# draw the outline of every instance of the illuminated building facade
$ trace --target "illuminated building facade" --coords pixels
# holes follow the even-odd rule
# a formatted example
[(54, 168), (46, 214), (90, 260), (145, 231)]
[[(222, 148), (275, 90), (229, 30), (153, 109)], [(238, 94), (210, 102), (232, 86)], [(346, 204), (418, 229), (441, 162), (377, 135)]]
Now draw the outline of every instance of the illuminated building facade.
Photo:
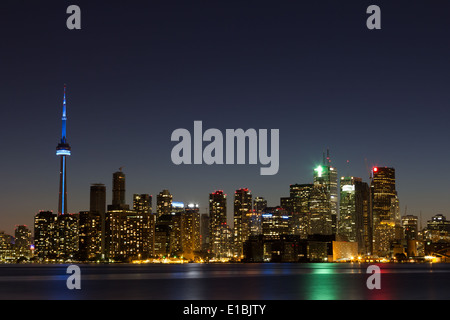
[(338, 189), (337, 170), (331, 166), (331, 162), (328, 154), (326, 161), (321, 165), (317, 166), (314, 170), (314, 184), (313, 189), (311, 192), (309, 205), (311, 214), (310, 226), (311, 226), (310, 234), (320, 234), (327, 235), (336, 234), (337, 230), (337, 218), (339, 209), (338, 194)]
[(288, 211), (281, 207), (267, 207), (264, 211), (262, 215), (262, 234), (264, 240), (271, 240), (280, 239), (280, 235), (286, 235), (290, 234), (290, 223), (292, 217)]
[(351, 177), (341, 177), (340, 184), (340, 216), (339, 221), (338, 234), (347, 241), (356, 242), (359, 254), (365, 254), (370, 253), (370, 217), (369, 194), (370, 190), (368, 184), (364, 182), (363, 183), (361, 178)]
[(152, 214), (152, 196), (148, 194), (134, 194), (133, 197), (133, 210), (137, 212), (148, 214)]
[(169, 190), (164, 189), (164, 190), (160, 192), (157, 196), (157, 209), (156, 207), (157, 218), (158, 218), (164, 214), (170, 214), (172, 210), (172, 205), (173, 197), (170, 193)]
[(308, 235), (311, 232), (310, 227), (310, 209), (309, 204), (311, 196), (312, 191), (315, 185), (312, 184), (291, 184), (290, 187), (290, 198), (292, 202), (292, 234), (297, 235), (302, 239), (306, 239)]
[[(80, 212), (80, 233), (81, 231), (81, 225), (83, 225), (83, 232), (95, 233), (90, 240), (86, 244), (89, 249), (85, 253), (91, 257), (96, 256), (98, 251), (98, 245), (100, 245), (100, 254), (101, 258), (105, 258), (106, 243), (105, 245), (106, 237), (106, 185), (98, 183), (90, 185), (90, 205), (89, 214), (83, 214), (83, 218)], [(97, 243), (100, 239), (100, 244)]]
[(441, 242), (450, 242), (450, 223), (444, 215), (440, 214), (436, 214), (430, 219), (432, 220), (427, 221), (427, 226), (424, 235), (425, 239), (434, 243)]
[(199, 209), (198, 204), (189, 204), (181, 215), (181, 220), (182, 250), (184, 258), (190, 260), (194, 260), (196, 256), (197, 256), (201, 249), (200, 224), (200, 213)]
[(255, 197), (253, 201), (253, 210), (249, 223), (249, 229), (250, 235), (248, 236), (254, 236), (262, 234), (262, 224), (261, 226), (262, 220), (262, 214), (267, 207), (267, 200), (262, 197)]
[(209, 241), (210, 240), (210, 256), (217, 259), (228, 258), (231, 256), (230, 240), (232, 237), (232, 233), (227, 223), (227, 195), (221, 190), (213, 192), (209, 196), (210, 231)]
[(35, 256), (41, 261), (47, 259), (56, 259), (57, 246), (55, 241), (56, 237), (56, 221), (57, 215), (50, 211), (41, 211), (35, 215), (34, 220), (34, 236)]
[(402, 217), (402, 224), (403, 228), (404, 236), (406, 240), (417, 240), (418, 238), (418, 217), (413, 215), (406, 215)]
[(243, 243), (248, 239), (250, 231), (249, 228), (249, 224), (252, 214), (252, 195), (248, 188), (242, 188), (235, 191), (234, 200), (234, 234), (235, 254), (238, 258), (243, 256)]
[(311, 191), (309, 202), (310, 217), (309, 222), (310, 227), (309, 234), (319, 234), (328, 235), (332, 234), (332, 219), (329, 198), (326, 186), (320, 183), (315, 183)]
[(11, 235), (7, 234), (3, 231), (0, 231), (0, 261), (13, 261), (15, 258), (15, 252)]
[(373, 253), (381, 257), (389, 256), (392, 243), (400, 238), (399, 229), (401, 230), (401, 225), (399, 214), (399, 204), (395, 182), (395, 169), (388, 167), (374, 167), (372, 170), (371, 195), (372, 209), (373, 243)]
[(102, 233), (101, 229), (102, 223), (100, 214), (95, 211), (79, 211), (79, 221), (78, 225), (79, 231), (78, 239), (79, 243), (78, 254), (78, 258), (82, 261), (91, 261), (98, 260), (102, 258)]
[(113, 204), (108, 206), (108, 210), (106, 214), (106, 252), (107, 256), (110, 260), (121, 261), (137, 260), (146, 259), (152, 255), (153, 247), (152, 238), (152, 215), (129, 209), (129, 205), (125, 203), (125, 175), (121, 170), (113, 174)]
[(14, 243), (15, 256), (18, 258), (23, 257), (27, 258), (31, 258), (32, 254), (31, 246), (32, 244), (32, 233), (30, 229), (25, 225), (18, 225), (15, 229), (15, 245)]
[(63, 215), (58, 215), (56, 221), (56, 227), (57, 235), (56, 233), (57, 253), (58, 259), (67, 260), (73, 260), (77, 258), (78, 251), (79, 247), (79, 215), (74, 213), (67, 213)]

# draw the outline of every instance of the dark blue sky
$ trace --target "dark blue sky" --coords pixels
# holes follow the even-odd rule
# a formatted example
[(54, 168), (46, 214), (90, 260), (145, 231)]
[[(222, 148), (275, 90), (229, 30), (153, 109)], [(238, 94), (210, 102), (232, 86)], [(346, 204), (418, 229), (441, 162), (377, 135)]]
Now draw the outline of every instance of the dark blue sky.
[[(122, 166), (127, 178), (127, 202), (131, 203), (132, 193), (149, 193), (154, 196), (164, 188), (170, 189), (177, 201), (198, 202), (203, 209), (208, 206), (208, 194), (218, 188), (229, 195), (228, 207), (232, 210), (234, 189), (249, 187), (254, 196), (265, 196), (272, 206), (278, 205), (280, 197), (289, 195), (289, 183), (311, 183), (313, 167), (321, 161), (323, 151), (329, 147), (333, 164), (341, 175), (359, 176), (368, 181), (365, 159), (369, 165), (396, 167), (397, 185), (402, 215), (407, 205), (409, 215), (422, 213), (424, 221), (437, 213), (450, 214), (447, 161), (450, 157), (448, 142), (450, 51), (450, 6), (447, 1), (353, 1), (174, 1), (50, 1), (11, 1), (0, 2), (0, 141), (2, 177), (1, 182), (0, 230), (12, 233), (16, 224), (32, 225), (37, 210), (57, 210), (59, 163), (54, 151), (60, 137), (63, 84), (67, 84), (68, 138), (73, 154), (68, 161), (68, 204), (70, 213), (89, 209), (89, 184), (101, 182), (107, 185), (107, 203), (111, 201), (112, 173)], [(259, 176), (260, 165), (174, 166), (169, 155), (175, 143), (170, 141), (171, 132), (179, 127), (193, 131), (193, 120), (202, 120), (204, 129), (280, 129), (280, 170), (276, 176)], [(381, 7), (382, 30), (368, 30), (366, 8), (373, 3)], [(68, 30), (66, 9), (71, 3), (81, 7), (81, 30)]]

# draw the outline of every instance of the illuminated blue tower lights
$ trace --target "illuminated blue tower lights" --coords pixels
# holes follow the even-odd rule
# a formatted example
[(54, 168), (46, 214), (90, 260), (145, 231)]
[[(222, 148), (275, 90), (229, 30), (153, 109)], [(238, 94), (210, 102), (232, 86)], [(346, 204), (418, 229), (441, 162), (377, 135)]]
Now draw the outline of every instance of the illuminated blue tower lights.
[(71, 155), (71, 148), (66, 139), (66, 123), (67, 119), (66, 112), (66, 85), (64, 85), (64, 97), (63, 101), (62, 124), (62, 135), (61, 140), (56, 149), (56, 155), (61, 157), (60, 172), (59, 202), (58, 209), (58, 214), (63, 215), (67, 213), (67, 189), (66, 166), (66, 157)]

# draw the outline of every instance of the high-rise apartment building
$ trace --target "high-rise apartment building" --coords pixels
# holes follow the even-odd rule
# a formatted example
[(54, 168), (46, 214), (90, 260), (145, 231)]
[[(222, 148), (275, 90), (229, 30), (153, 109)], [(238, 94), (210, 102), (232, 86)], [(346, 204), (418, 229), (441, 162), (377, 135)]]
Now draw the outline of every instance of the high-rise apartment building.
[(138, 211), (130, 210), (128, 204), (125, 204), (125, 175), (121, 170), (113, 174), (113, 204), (108, 206), (108, 210), (106, 214), (106, 253), (109, 259), (122, 261), (146, 259), (152, 255), (152, 214)]
[(242, 188), (235, 191), (234, 200), (234, 233), (235, 255), (239, 258), (241, 258), (243, 254), (243, 244), (248, 238), (250, 233), (249, 224), (252, 214), (252, 194), (248, 188)]
[(225, 258), (229, 258), (231, 254), (229, 250), (229, 233), (230, 229), (227, 223), (227, 195), (222, 192), (224, 191), (220, 190), (214, 192), (209, 195), (209, 203), (210, 225), (210, 234), (209, 238), (210, 242), (210, 252), (212, 256), (217, 259)]
[(84, 213), (80, 215), (80, 233), (82, 224), (84, 228), (83, 232), (86, 232), (86, 235), (91, 234), (88, 246), (90, 249), (86, 254), (91, 257), (97, 256), (98, 251), (100, 251), (100, 258), (105, 258), (106, 243), (105, 245), (106, 237), (106, 185), (98, 183), (90, 185), (90, 205), (89, 214)]
[(18, 225), (15, 229), (15, 242), (14, 246), (15, 252), (15, 256), (18, 258), (22, 257), (30, 259), (32, 254), (31, 248), (32, 240), (32, 234), (30, 229), (25, 225)]
[(164, 189), (164, 190), (160, 192), (157, 196), (157, 209), (156, 207), (157, 218), (161, 217), (164, 214), (170, 214), (172, 210), (172, 204), (173, 198), (172, 194), (170, 194), (169, 190)]
[(188, 204), (185, 208), (181, 215), (181, 230), (182, 248), (183, 257), (189, 260), (194, 260), (199, 253), (201, 249), (200, 224), (200, 213), (198, 204)]
[(56, 228), (56, 221), (57, 215), (50, 211), (41, 211), (35, 215), (34, 220), (34, 248), (35, 246), (34, 254), (40, 261), (44, 261), (46, 259), (57, 259), (57, 247), (55, 239), (57, 235)]
[(133, 197), (133, 210), (141, 213), (152, 214), (152, 196), (148, 194), (134, 194)]

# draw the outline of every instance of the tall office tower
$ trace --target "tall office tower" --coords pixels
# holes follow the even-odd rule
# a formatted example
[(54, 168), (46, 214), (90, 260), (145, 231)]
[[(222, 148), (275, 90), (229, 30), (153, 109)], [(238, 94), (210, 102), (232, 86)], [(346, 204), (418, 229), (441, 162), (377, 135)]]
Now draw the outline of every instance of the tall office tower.
[(217, 259), (225, 258), (229, 257), (228, 246), (228, 238), (229, 228), (227, 224), (227, 197), (222, 190), (213, 192), (209, 196), (209, 203), (210, 225), (210, 252), (212, 256)]
[(200, 213), (198, 204), (189, 204), (182, 213), (181, 216), (181, 225), (182, 247), (183, 256), (189, 260), (194, 260), (197, 255), (201, 249), (200, 224)]
[(56, 149), (56, 155), (60, 157), (60, 176), (59, 195), (58, 214), (63, 215), (67, 213), (67, 185), (66, 162), (66, 157), (71, 155), (71, 148), (67, 141), (66, 136), (66, 123), (67, 119), (66, 110), (66, 85), (64, 85), (63, 111), (62, 112), (62, 133), (61, 140)]
[(267, 206), (267, 200), (262, 197), (256, 197), (253, 201), (253, 211), (250, 218), (249, 225), (249, 236), (256, 236), (262, 234), (262, 214), (266, 208)]
[(110, 207), (116, 209), (114, 210), (118, 210), (122, 209), (125, 210), (129, 210), (129, 206), (125, 204), (125, 196), (126, 192), (125, 183), (125, 175), (122, 171), (122, 168), (119, 168), (119, 171), (115, 172), (113, 175), (113, 188), (112, 203), (112, 207)]
[(332, 219), (329, 199), (327, 189), (325, 185), (319, 183), (315, 183), (311, 191), (309, 202), (310, 217), (309, 221), (310, 227), (309, 234), (332, 235)]
[[(89, 216), (87, 217), (83, 216), (82, 218), (80, 215), (80, 220), (86, 221), (86, 219), (91, 221), (89, 229), (85, 231), (91, 233), (93, 232), (97, 234), (92, 239), (100, 239), (100, 258), (104, 259), (105, 255), (106, 245), (105, 243), (106, 239), (106, 185), (98, 183), (96, 184), (92, 184), (90, 188), (90, 203)], [(90, 246), (92, 252), (97, 252), (97, 243), (91, 243)]]
[(250, 232), (249, 228), (249, 224), (252, 214), (252, 194), (248, 188), (242, 188), (235, 191), (234, 200), (234, 233), (235, 255), (239, 258), (243, 258), (243, 243), (248, 239)]
[(96, 183), (98, 184), (92, 184), (90, 188), (90, 212), (95, 212), (99, 214), (100, 214), (103, 218), (106, 211), (106, 186), (103, 184)]
[[(337, 228), (337, 219), (339, 208), (337, 178), (337, 170), (331, 166), (331, 161), (328, 152), (327, 154), (327, 158), (324, 157), (323, 164), (318, 166), (314, 169), (314, 193), (315, 199), (313, 199), (314, 209), (314, 214), (311, 209), (311, 221), (314, 217), (314, 223), (310, 226), (315, 229), (311, 231), (314, 233), (323, 234), (336, 234)], [(323, 195), (320, 193), (326, 193)]]
[(170, 214), (172, 210), (172, 204), (173, 198), (172, 194), (170, 194), (169, 190), (164, 189), (164, 190), (160, 192), (157, 196), (157, 209), (156, 207), (157, 214), (157, 218), (161, 217), (164, 214)]
[(285, 209), (281, 207), (266, 207), (262, 215), (262, 232), (264, 240), (279, 240), (282, 235), (286, 235), (290, 234), (290, 221), (291, 217)]
[(105, 258), (102, 254), (102, 234), (101, 229), (102, 223), (100, 214), (95, 211), (79, 211), (78, 232), (78, 259), (81, 261), (94, 261)]
[(294, 184), (290, 186), (290, 196), (292, 203), (292, 234), (299, 235), (301, 239), (306, 239), (310, 231), (310, 211), (309, 204), (310, 198), (314, 185), (312, 184)]
[(26, 258), (30, 258), (32, 253), (31, 250), (32, 234), (28, 227), (25, 225), (18, 225), (15, 229), (15, 242), (14, 246), (15, 254), (17, 258), (25, 257)]
[(35, 256), (41, 261), (48, 259), (56, 259), (57, 255), (56, 256), (57, 249), (55, 240), (56, 238), (56, 219), (57, 215), (50, 211), (41, 211), (35, 215), (34, 222), (34, 236)]
[(369, 187), (367, 183), (363, 182), (361, 178), (351, 177), (341, 177), (340, 184), (340, 216), (338, 232), (345, 240), (358, 243), (358, 254), (366, 254), (370, 252), (369, 237), (369, 232), (368, 228), (369, 224)]
[(133, 197), (133, 210), (141, 213), (152, 214), (152, 196), (148, 194), (134, 194)]
[(391, 245), (397, 237), (396, 230), (399, 224), (399, 210), (398, 199), (395, 184), (395, 169), (387, 167), (373, 167), (372, 172), (371, 192), (372, 210), (373, 240), (373, 254), (380, 256), (388, 256), (390, 251)]

